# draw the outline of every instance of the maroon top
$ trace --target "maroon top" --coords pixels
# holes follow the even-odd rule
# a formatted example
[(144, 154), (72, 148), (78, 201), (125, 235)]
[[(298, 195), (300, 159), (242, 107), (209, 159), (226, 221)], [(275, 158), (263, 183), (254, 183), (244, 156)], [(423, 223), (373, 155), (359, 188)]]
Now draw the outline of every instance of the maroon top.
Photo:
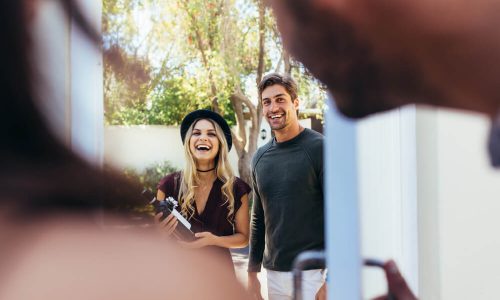
[[(236, 214), (242, 204), (241, 199), (243, 195), (248, 194), (251, 190), (250, 186), (236, 176), (233, 188), (234, 202), (234, 212), (229, 221), (227, 216), (228, 212), (228, 204), (223, 197), (222, 190), (223, 183), (218, 177), (214, 182), (209, 194), (205, 208), (200, 215), (194, 202), (194, 213), (188, 220), (192, 225), (191, 229), (194, 233), (207, 231), (218, 236), (228, 236), (235, 233), (234, 223)], [(177, 200), (181, 181), (181, 172), (176, 172), (168, 175), (161, 179), (157, 187), (160, 190), (168, 197), (172, 197)], [(224, 260), (233, 266), (229, 249), (215, 246), (210, 246), (207, 250), (212, 251), (222, 256)]]

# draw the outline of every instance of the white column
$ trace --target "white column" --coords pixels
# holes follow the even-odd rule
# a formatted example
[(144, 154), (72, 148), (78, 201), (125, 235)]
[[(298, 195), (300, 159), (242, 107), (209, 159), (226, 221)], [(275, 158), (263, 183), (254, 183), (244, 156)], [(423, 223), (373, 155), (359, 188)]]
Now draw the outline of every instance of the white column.
[(356, 127), (354, 123), (343, 118), (333, 109), (329, 109), (326, 116), (325, 164), (326, 168), (325, 177), (325, 207), (327, 260), (329, 281), (328, 299), (361, 299), (361, 265), (359, 231), (359, 216), (358, 197)]
[[(94, 45), (80, 30), (77, 25), (73, 23), (71, 27), (70, 49), (71, 57), (71, 148), (89, 161), (99, 165), (103, 163), (103, 138), (104, 132), (103, 93), (103, 69), (102, 54), (100, 50), (100, 45)], [(84, 14), (93, 26), (100, 31), (101, 25), (102, 1), (94, 0), (78, 1)]]
[(437, 132), (438, 122), (435, 109), (421, 109), (419, 108), (416, 113), (418, 177), (418, 196), (419, 264), (420, 273), (419, 284), (420, 297), (423, 299), (436, 300), (443, 299), (441, 288), (441, 266), (440, 261), (441, 252), (440, 247), (441, 231), (439, 219), (440, 211), (439, 190), (440, 182), (438, 148), (438, 134)]
[(401, 109), (399, 114), (400, 122), (401, 141), (400, 145), (401, 149), (401, 214), (400, 219), (402, 223), (401, 238), (401, 259), (406, 277), (408, 283), (416, 295), (419, 295), (419, 279), (418, 222), (418, 198), (417, 155), (416, 106), (408, 106)]

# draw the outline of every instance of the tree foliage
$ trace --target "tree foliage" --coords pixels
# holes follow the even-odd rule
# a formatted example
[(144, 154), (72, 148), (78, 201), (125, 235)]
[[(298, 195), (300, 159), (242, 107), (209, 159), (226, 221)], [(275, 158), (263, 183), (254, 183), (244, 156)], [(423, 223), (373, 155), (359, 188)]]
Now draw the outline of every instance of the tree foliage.
[(105, 111), (107, 124), (156, 124), (177, 125), (187, 113), (197, 108), (210, 108), (222, 114), (234, 128), (233, 134), (234, 145), (239, 157), (240, 177), (249, 180), (249, 161), (256, 149), (261, 120), (261, 109), (256, 93), (256, 85), (265, 73), (275, 71), (290, 73), (299, 82), (301, 99), (310, 105), (321, 105), (324, 94), (322, 89), (303, 67), (292, 59), (283, 49), (272, 14), (260, 0), (104, 0), (103, 17), (105, 60)]

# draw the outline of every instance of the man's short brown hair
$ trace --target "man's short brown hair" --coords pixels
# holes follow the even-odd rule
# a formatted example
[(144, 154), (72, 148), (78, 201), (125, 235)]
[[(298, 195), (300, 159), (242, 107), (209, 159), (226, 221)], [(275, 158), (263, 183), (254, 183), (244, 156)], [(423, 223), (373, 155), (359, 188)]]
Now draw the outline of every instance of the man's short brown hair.
[(297, 84), (293, 78), (288, 75), (277, 73), (270, 73), (263, 77), (263, 78), (258, 85), (259, 100), (262, 101), (262, 94), (265, 89), (270, 86), (277, 84), (283, 86), (291, 97), (291, 101), (297, 99)]

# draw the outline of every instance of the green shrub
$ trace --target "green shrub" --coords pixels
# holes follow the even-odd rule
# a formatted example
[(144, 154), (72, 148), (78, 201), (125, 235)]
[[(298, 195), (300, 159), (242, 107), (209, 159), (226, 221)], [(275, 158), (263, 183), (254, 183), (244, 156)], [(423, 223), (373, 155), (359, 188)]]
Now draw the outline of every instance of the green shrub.
[(159, 181), (166, 175), (170, 173), (178, 171), (168, 160), (163, 162), (159, 163), (148, 166), (143, 171), (139, 172), (137, 170), (130, 168), (126, 168), (124, 171), (124, 175), (128, 178), (140, 182), (144, 188), (150, 189), (154, 193), (156, 193), (156, 187)]

